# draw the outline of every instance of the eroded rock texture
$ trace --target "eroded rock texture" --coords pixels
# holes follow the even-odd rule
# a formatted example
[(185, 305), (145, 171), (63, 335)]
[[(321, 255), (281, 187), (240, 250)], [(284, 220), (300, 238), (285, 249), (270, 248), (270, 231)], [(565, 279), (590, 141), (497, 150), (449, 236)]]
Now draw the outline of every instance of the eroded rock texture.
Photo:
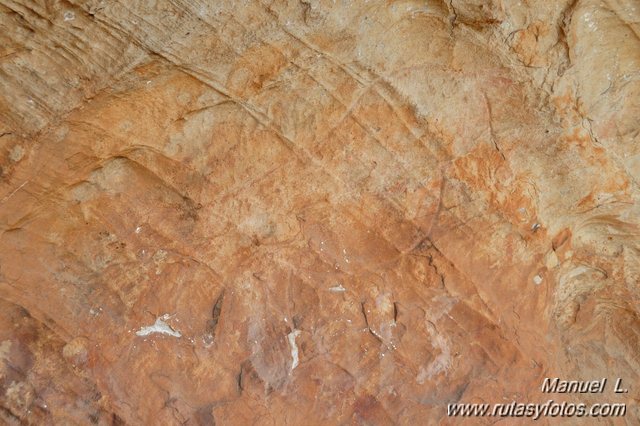
[[(631, 0), (373, 1), (1, 0), (0, 5), (0, 416), (7, 424), (297, 424), (449, 424), (447, 402), (545, 402), (539, 388), (544, 377), (624, 379), (631, 391), (620, 397), (579, 396), (585, 402), (628, 402), (627, 416), (614, 422), (634, 424), (638, 420), (640, 262), (639, 223), (640, 3)], [(487, 418), (468, 420), (474, 424), (496, 422)]]

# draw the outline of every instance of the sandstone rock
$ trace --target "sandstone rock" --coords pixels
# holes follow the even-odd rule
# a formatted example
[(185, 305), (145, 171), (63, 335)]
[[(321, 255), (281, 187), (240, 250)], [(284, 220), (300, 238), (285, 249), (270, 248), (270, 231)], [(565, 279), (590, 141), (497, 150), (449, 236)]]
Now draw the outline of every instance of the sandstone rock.
[[(628, 394), (566, 396), (570, 402), (627, 402), (627, 416), (611, 420), (618, 425), (638, 422), (640, 323), (639, 132), (640, 6), (634, 1), (330, 1), (71, 1), (2, 0), (0, 14), (0, 417), (8, 424), (457, 424), (459, 419), (447, 417), (447, 404), (457, 402), (546, 402), (539, 390), (545, 376), (587, 380), (623, 378)], [(470, 425), (495, 423), (490, 417), (468, 419)]]
[(63, 347), (62, 352), (63, 357), (74, 367), (81, 367), (85, 365), (88, 361), (89, 356), (88, 351), (89, 339), (82, 337), (76, 337), (70, 341)]

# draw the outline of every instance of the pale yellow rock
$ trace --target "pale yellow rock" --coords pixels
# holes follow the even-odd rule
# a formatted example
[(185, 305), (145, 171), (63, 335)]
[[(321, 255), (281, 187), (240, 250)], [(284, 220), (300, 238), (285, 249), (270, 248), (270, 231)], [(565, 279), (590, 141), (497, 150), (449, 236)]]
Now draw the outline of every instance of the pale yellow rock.
[(558, 266), (559, 262), (558, 257), (555, 252), (555, 251), (551, 250), (546, 254), (545, 259), (545, 265), (548, 269), (552, 269)]

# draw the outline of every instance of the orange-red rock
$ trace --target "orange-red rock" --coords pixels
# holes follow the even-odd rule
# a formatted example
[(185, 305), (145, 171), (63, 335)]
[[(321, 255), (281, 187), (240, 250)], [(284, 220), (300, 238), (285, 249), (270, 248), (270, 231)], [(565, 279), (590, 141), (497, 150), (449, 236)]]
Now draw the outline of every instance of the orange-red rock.
[[(640, 112), (640, 7), (633, 1), (279, 1), (66, 1), (8, 0), (0, 3), (0, 418), (7, 424), (192, 424), (197, 425), (458, 424), (462, 419), (447, 416), (447, 404), (458, 402), (544, 402), (550, 397), (539, 392), (545, 376), (576, 380), (623, 379), (629, 393), (567, 396), (571, 402), (627, 402), (627, 415), (608, 422), (634, 425), (639, 419), (640, 277), (640, 148), (638, 116)], [(468, 424), (493, 424), (497, 418), (467, 418)], [(506, 425), (530, 420), (506, 418)]]

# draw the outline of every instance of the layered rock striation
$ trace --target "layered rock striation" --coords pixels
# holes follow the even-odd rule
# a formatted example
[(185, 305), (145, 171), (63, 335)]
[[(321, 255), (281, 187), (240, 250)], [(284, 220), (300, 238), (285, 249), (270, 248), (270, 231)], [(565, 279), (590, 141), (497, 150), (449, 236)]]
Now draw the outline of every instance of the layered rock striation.
[[(457, 402), (545, 402), (539, 388), (546, 377), (588, 380), (622, 377), (630, 392), (623, 395), (578, 395), (582, 402), (627, 402), (627, 414), (614, 424), (635, 424), (639, 397), (640, 197), (640, 5), (632, 0), (428, 1), (66, 1), (0, 0), (0, 419), (9, 424), (376, 424), (458, 424), (447, 415), (447, 404)], [(496, 419), (475, 417), (469, 424), (493, 423)]]

